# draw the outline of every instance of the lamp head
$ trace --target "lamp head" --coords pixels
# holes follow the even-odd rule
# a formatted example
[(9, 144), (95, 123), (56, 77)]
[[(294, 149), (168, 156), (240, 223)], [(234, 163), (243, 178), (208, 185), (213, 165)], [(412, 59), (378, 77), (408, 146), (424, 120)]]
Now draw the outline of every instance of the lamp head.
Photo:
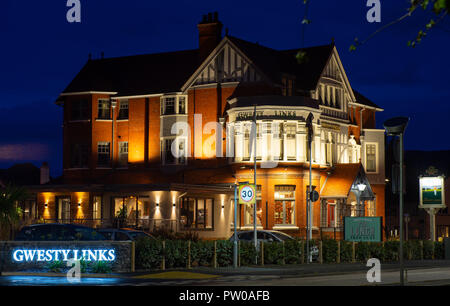
[(408, 124), (409, 120), (409, 118), (408, 117), (395, 117), (385, 121), (383, 125), (388, 135), (392, 136), (394, 135), (398, 135), (403, 134)]

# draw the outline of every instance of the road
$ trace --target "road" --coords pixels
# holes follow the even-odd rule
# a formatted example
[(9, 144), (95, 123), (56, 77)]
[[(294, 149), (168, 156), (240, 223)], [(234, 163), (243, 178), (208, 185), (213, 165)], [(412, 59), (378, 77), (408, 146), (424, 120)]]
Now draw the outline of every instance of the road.
[[(175, 271), (144, 275), (139, 277), (116, 277), (94, 278), (81, 278), (80, 282), (76, 283), (71, 283), (64, 277), (32, 276), (4, 276), (0, 277), (0, 286), (14, 286), (21, 285), (30, 286), (78, 285), (101, 286), (213, 286), (352, 286), (399, 285), (399, 271), (381, 271), (381, 283), (369, 283), (366, 278), (367, 271), (361, 271), (341, 272), (330, 275), (272, 275), (268, 274), (262, 275), (216, 275)], [(409, 285), (450, 285), (450, 267), (441, 267), (439, 268), (432, 267), (426, 268), (408, 269), (407, 280)], [(185, 273), (180, 276), (180, 273)]]

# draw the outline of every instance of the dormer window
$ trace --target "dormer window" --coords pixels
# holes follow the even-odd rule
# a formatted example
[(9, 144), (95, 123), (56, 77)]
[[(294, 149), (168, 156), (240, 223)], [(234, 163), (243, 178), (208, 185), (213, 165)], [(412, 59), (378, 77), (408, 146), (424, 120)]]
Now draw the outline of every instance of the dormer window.
[(289, 78), (285, 77), (283, 77), (282, 80), (282, 95), (285, 96), (292, 96), (293, 94), (293, 80)]

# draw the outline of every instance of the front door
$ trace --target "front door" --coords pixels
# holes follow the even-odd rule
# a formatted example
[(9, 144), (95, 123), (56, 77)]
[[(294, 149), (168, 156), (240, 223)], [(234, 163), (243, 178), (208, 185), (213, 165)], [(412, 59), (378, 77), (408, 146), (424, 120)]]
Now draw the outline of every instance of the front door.
[(335, 211), (336, 205), (334, 204), (328, 204), (328, 209), (327, 207), (328, 215), (328, 227), (335, 227)]
[(63, 198), (59, 198), (58, 201), (58, 222), (61, 223), (70, 223), (70, 207), (71, 201), (70, 197), (65, 197)]

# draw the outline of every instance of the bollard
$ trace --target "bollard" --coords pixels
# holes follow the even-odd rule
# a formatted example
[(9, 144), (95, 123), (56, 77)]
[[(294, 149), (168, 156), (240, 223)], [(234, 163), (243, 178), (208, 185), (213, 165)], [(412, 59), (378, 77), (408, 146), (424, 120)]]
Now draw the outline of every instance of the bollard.
[(214, 241), (214, 253), (213, 264), (214, 268), (217, 268), (217, 241)]
[(264, 266), (264, 245), (263, 241), (259, 242), (261, 243), (261, 265)]
[[(132, 241), (131, 246), (131, 272), (135, 272), (135, 241)], [(3, 260), (2, 261), (3, 263)]]

